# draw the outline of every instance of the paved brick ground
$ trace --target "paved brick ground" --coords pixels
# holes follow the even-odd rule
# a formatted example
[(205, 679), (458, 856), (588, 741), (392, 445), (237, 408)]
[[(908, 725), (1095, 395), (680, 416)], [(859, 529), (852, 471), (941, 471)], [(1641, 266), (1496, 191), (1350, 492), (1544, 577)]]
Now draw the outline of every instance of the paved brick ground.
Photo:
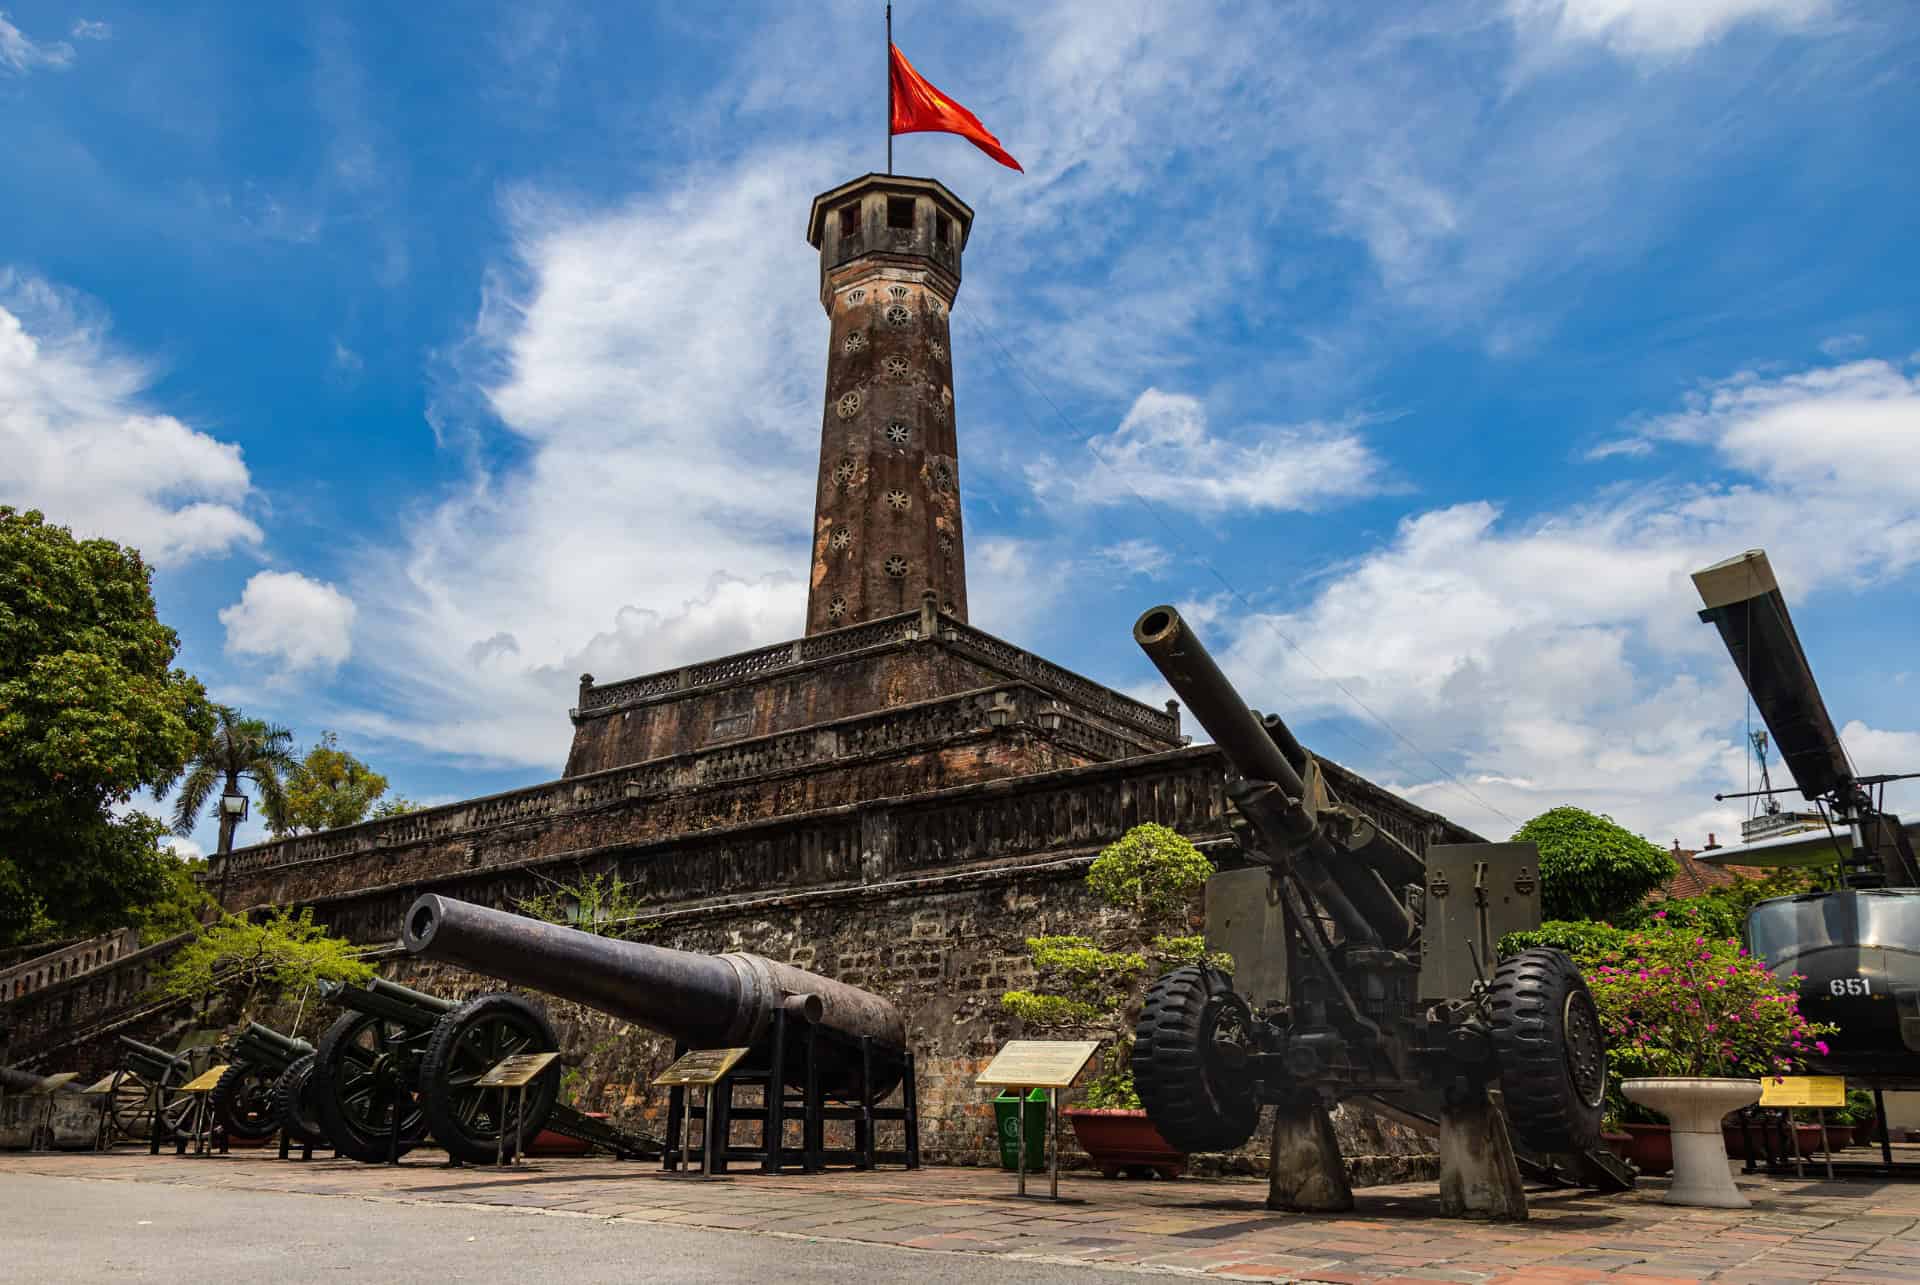
[(1553, 1190), (1533, 1193), (1533, 1220), (1524, 1224), (1487, 1224), (1439, 1219), (1431, 1184), (1363, 1189), (1354, 1215), (1337, 1217), (1274, 1214), (1263, 1207), (1264, 1184), (1245, 1181), (1116, 1182), (1078, 1174), (1062, 1178), (1062, 1203), (1014, 1197), (1012, 1179), (995, 1171), (959, 1169), (773, 1177), (746, 1174), (711, 1183), (664, 1178), (656, 1167), (594, 1159), (540, 1160), (518, 1170), (448, 1169), (427, 1152), (394, 1169), (330, 1160), (287, 1164), (255, 1154), (180, 1158), (123, 1151), (111, 1154), (0, 1155), (0, 1170), (66, 1177), (304, 1193), (363, 1199), (531, 1208), (553, 1213), (1132, 1268), (1237, 1280), (1324, 1282), (1612, 1282), (1623, 1285), (1709, 1280), (1754, 1285), (1844, 1282), (1874, 1285), (1920, 1282), (1920, 1183), (1739, 1178), (1756, 1203), (1747, 1211), (1685, 1210), (1660, 1204), (1663, 1179), (1622, 1198)]

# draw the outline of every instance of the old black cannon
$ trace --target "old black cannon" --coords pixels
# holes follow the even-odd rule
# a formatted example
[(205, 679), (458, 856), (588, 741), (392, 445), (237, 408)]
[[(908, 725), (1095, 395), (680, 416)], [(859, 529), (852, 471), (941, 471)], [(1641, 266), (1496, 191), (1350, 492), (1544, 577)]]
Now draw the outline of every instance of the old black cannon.
[(498, 1095), (473, 1084), (493, 1064), (510, 1053), (552, 1051), (559, 1046), (550, 1025), (538, 1009), (518, 996), (492, 993), (461, 1004), (376, 977), (363, 986), (330, 984), (321, 993), (347, 1010), (323, 1034), (317, 1046), (312, 1098), (322, 1127), (341, 1153), (370, 1164), (396, 1158), (431, 1137), (455, 1157), (474, 1163), (490, 1162), (498, 1155), (502, 1123), (514, 1135), (531, 1138), (543, 1128), (600, 1147), (624, 1159), (659, 1155), (658, 1140), (610, 1127), (556, 1100), (557, 1080), (549, 1074), (529, 1089), (525, 1102), (511, 1101), (502, 1120)]
[(179, 1090), (203, 1070), (203, 1064), (194, 1054), (172, 1053), (128, 1036), (120, 1036), (121, 1061), (112, 1079), (108, 1108), (111, 1126), (118, 1138), (147, 1142), (155, 1136), (154, 1113), (159, 1114), (159, 1140), (170, 1144), (190, 1138), (194, 1100)]
[(1131, 1056), (1137, 1092), (1157, 1129), (1174, 1147), (1195, 1152), (1234, 1149), (1251, 1138), (1263, 1103), (1277, 1106), (1274, 1205), (1336, 1209), (1352, 1202), (1326, 1112), (1345, 1100), (1405, 1122), (1423, 1121), (1440, 1133), (1445, 1196), (1452, 1160), (1453, 1209), (1517, 1216), (1520, 1186), (1488, 1090), (1496, 1087), (1516, 1142), (1543, 1172), (1602, 1187), (1630, 1186), (1631, 1176), (1597, 1145), (1606, 1074), (1606, 1046), (1595, 1006), (1571, 958), (1557, 950), (1529, 949), (1496, 961), (1499, 938), (1539, 924), (1537, 853), (1527, 844), (1435, 845), (1422, 858), (1363, 813), (1339, 803), (1320, 765), (1278, 717), (1249, 710), (1175, 608), (1160, 605), (1138, 618), (1134, 638), (1215, 741), (1230, 766), (1225, 789), (1237, 815), (1236, 836), (1252, 868), (1215, 875), (1207, 888), (1209, 945), (1234, 956), (1233, 974), (1207, 966), (1180, 967), (1155, 981), (1146, 1000)]
[[(429, 893), (416, 900), (403, 923), (402, 942), (408, 951), (593, 1007), (675, 1040), (683, 1050), (746, 1048), (752, 1051), (730, 1082), (764, 1087), (761, 1105), (734, 1107), (730, 1087), (716, 1127), (722, 1142), (717, 1160), (755, 1159), (771, 1170), (788, 1163), (783, 1129), (787, 1118), (801, 1118), (805, 1140), (798, 1161), (813, 1169), (830, 1162), (918, 1164), (914, 1092), (904, 1019), (894, 1005), (868, 991), (750, 953), (701, 954), (601, 936)], [(880, 1154), (873, 1143), (875, 1121), (899, 1121), (905, 1125), (906, 1150)], [(829, 1153), (823, 1142), (825, 1120), (854, 1121), (854, 1149)], [(761, 1121), (761, 1146), (752, 1150), (731, 1146), (730, 1122), (735, 1118)], [(877, 1105), (905, 1084), (903, 1106), (883, 1109)], [(848, 1106), (829, 1108), (827, 1098)]]
[(212, 1089), (210, 1105), (214, 1120), (226, 1129), (228, 1137), (244, 1141), (263, 1141), (282, 1129), (284, 1121), (293, 1121), (293, 1132), (304, 1141), (318, 1142), (324, 1139), (300, 1131), (300, 1099), (313, 1065), (314, 1046), (307, 1041), (282, 1034), (257, 1022), (251, 1022), (230, 1042), (228, 1067)]
[[(0, 1091), (11, 1093), (25, 1093), (37, 1090), (46, 1078), (38, 1073), (10, 1068), (0, 1068)], [(64, 1092), (78, 1092), (85, 1087), (84, 1084), (70, 1081), (57, 1087), (55, 1091)]]

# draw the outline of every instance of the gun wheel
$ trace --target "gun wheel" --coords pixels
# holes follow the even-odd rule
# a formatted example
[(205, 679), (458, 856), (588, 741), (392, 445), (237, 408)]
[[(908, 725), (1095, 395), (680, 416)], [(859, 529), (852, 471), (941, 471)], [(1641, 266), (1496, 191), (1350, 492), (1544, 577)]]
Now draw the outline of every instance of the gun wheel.
[[(311, 1087), (317, 1121), (332, 1147), (362, 1163), (381, 1163), (410, 1151), (425, 1137), (426, 1121), (416, 1093), (421, 1032), (377, 1016), (349, 1012), (336, 1019), (317, 1043)], [(396, 1114), (399, 1137), (395, 1146)], [(397, 1113), (393, 1096), (397, 1087)]]
[(1569, 955), (1554, 948), (1529, 948), (1501, 962), (1491, 983), (1489, 1008), (1500, 1087), (1509, 1119), (1523, 1142), (1549, 1153), (1580, 1152), (1597, 1144), (1606, 1078), (1606, 1047), (1598, 1015), (1589, 990)]
[(145, 1143), (152, 1137), (154, 1104), (157, 1097), (159, 1106), (161, 1139), (167, 1143), (189, 1138), (193, 1099), (177, 1091), (191, 1076), (180, 1070), (170, 1069), (157, 1086), (130, 1069), (122, 1068), (116, 1071), (109, 1094), (109, 1109), (112, 1127), (118, 1139)]
[(1250, 1015), (1223, 973), (1200, 966), (1183, 966), (1164, 975), (1150, 987), (1136, 1029), (1131, 1061), (1136, 1090), (1155, 1128), (1166, 1142), (1184, 1153), (1232, 1150), (1249, 1140), (1258, 1125), (1259, 1106), (1250, 1077), (1233, 1073), (1213, 1052), (1215, 1038), (1237, 1034)]
[(272, 1105), (273, 1076), (265, 1069), (244, 1059), (231, 1064), (216, 1083), (211, 1093), (210, 1104), (214, 1119), (226, 1129), (229, 1138), (245, 1141), (262, 1141), (272, 1136), (278, 1128)]
[(277, 1127), (296, 1143), (315, 1147), (328, 1145), (328, 1139), (317, 1117), (313, 1078), (317, 1054), (306, 1054), (292, 1063), (274, 1083), (272, 1090), (272, 1111)]
[(508, 1090), (503, 1114), (500, 1090), (478, 1087), (476, 1082), (504, 1058), (515, 1054), (557, 1050), (558, 1041), (546, 1017), (528, 1002), (514, 995), (496, 994), (477, 997), (440, 1019), (428, 1043), (420, 1080), (432, 1135), (450, 1154), (470, 1163), (492, 1163), (498, 1154), (503, 1130), (511, 1136), (516, 1130), (529, 1143), (538, 1133), (557, 1099), (559, 1067), (553, 1066), (524, 1089), (524, 1119), (520, 1115), (522, 1090)]

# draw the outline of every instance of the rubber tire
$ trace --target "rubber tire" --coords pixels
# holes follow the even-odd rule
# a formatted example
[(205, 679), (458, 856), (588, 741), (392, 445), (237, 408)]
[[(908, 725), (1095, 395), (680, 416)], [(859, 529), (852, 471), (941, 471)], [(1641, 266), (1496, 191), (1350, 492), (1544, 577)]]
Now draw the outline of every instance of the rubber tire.
[[(469, 1080), (486, 1069), (470, 1059), (460, 1041), (477, 1022), (506, 1020), (520, 1026), (533, 1037), (522, 1052), (558, 1050), (558, 1040), (546, 1016), (525, 999), (511, 994), (488, 994), (471, 999), (441, 1019), (429, 1040), (421, 1071), (421, 1085), (430, 1132), (436, 1143), (460, 1160), (475, 1164), (493, 1164), (499, 1151), (499, 1131), (483, 1132), (460, 1118), (460, 1100), (472, 1090), (453, 1084), (454, 1078)], [(527, 1087), (523, 1136), (529, 1144), (538, 1134), (558, 1097), (558, 1064), (554, 1064)], [(481, 1090), (490, 1106), (497, 1090)], [(508, 1095), (517, 1099), (518, 1089)]]
[[(229, 1138), (251, 1141), (263, 1141), (273, 1136), (279, 1127), (271, 1108), (272, 1083), (266, 1080), (264, 1071), (243, 1059), (233, 1062), (220, 1077), (211, 1092), (210, 1105), (214, 1120), (225, 1128)], [(243, 1094), (254, 1098), (259, 1114), (246, 1114), (242, 1101)]]
[(312, 1078), (317, 1054), (307, 1054), (298, 1059), (275, 1081), (272, 1092), (272, 1113), (280, 1130), (297, 1145), (324, 1147), (331, 1144), (318, 1120), (315, 1108)]
[[(355, 1033), (366, 1016), (355, 1012), (345, 1012), (322, 1035), (316, 1046), (315, 1067), (310, 1085), (314, 1102), (314, 1113), (331, 1146), (340, 1154), (363, 1163), (382, 1164), (389, 1160), (391, 1139), (388, 1133), (370, 1134), (346, 1115), (337, 1098), (331, 1070), (340, 1055), (339, 1045)], [(413, 1127), (403, 1132), (396, 1150), (391, 1153), (394, 1158), (405, 1155), (423, 1140), (426, 1127), (424, 1113), (416, 1109), (413, 1113)]]
[(1598, 1145), (1605, 1080), (1604, 1035), (1600, 1033), (1602, 1061), (1598, 1092), (1590, 1103), (1581, 1099), (1568, 1064), (1565, 1013), (1570, 1002), (1592, 1007), (1591, 995), (1573, 960), (1563, 950), (1531, 947), (1500, 962), (1490, 986), (1490, 1011), (1495, 1062), (1506, 1112), (1516, 1134), (1526, 1145), (1553, 1154), (1580, 1153)]
[(1182, 966), (1160, 977), (1150, 987), (1136, 1028), (1131, 1060), (1135, 1089), (1157, 1132), (1176, 1150), (1188, 1153), (1233, 1150), (1252, 1138), (1261, 1112), (1251, 1079), (1240, 1085), (1217, 1083), (1209, 1074), (1210, 1059), (1202, 1046), (1205, 1009), (1210, 995), (1229, 986), (1226, 975), (1201, 966)]

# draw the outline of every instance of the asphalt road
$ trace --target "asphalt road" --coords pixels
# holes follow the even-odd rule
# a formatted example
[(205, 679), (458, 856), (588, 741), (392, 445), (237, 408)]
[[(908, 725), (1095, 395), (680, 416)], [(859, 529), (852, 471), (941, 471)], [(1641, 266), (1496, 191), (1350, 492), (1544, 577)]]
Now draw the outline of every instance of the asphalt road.
[(0, 1279), (12, 1285), (132, 1281), (267, 1282), (338, 1280), (350, 1275), (379, 1282), (563, 1282), (567, 1285), (619, 1281), (832, 1283), (842, 1285), (910, 1280), (916, 1285), (973, 1282), (1020, 1285), (1036, 1282), (1113, 1282), (1117, 1273), (1090, 1268), (604, 1219), (528, 1212), (0, 1173)]

